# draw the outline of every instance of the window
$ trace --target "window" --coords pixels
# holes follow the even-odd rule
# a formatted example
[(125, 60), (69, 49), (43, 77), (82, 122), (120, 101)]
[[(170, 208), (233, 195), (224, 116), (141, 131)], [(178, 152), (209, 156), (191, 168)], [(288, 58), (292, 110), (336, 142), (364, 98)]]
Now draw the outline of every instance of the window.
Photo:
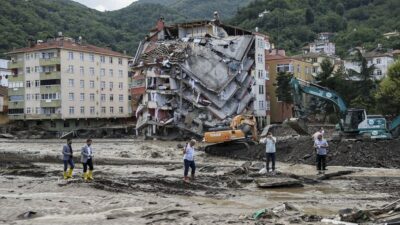
[(118, 64), (121, 65), (123, 64), (123, 62), (122, 58), (118, 58)]
[(84, 61), (84, 53), (81, 52), (80, 55), (80, 60), (83, 61)]
[(89, 54), (89, 58), (91, 62), (94, 62), (94, 57), (95, 59), (94, 54)]
[(280, 72), (293, 72), (293, 66), (289, 64), (278, 64), (277, 66), (277, 70), (278, 74)]
[(90, 80), (90, 86), (89, 84), (90, 88), (94, 88), (94, 81), (92, 80)]
[(69, 114), (72, 115), (74, 114), (74, 107), (69, 107)]
[(43, 112), (43, 114), (49, 115), (52, 114), (56, 113), (56, 112), (55, 108), (51, 107), (49, 108), (42, 108)]
[(105, 56), (100, 56), (100, 61), (101, 63), (105, 63)]
[(40, 100), (40, 96), (41, 97), (39, 93), (36, 93), (34, 98), (36, 99), (34, 100)]
[(118, 73), (119, 71), (118, 76), (120, 78), (124, 77), (123, 76), (123, 70), (119, 70)]
[(94, 76), (95, 75), (94, 68), (92, 67), (90, 67), (89, 72), (90, 76)]
[(71, 74), (75, 73), (74, 72), (74, 68), (73, 65), (69, 65), (68, 67), (68, 71), (67, 72)]
[(264, 94), (264, 85), (259, 85), (259, 94)]
[(36, 115), (37, 114), (41, 114), (41, 108), (40, 107), (36, 107), (35, 110)]
[(10, 97), (9, 95), (9, 99), (11, 102), (18, 101), (24, 101), (24, 95), (11, 95)]
[(106, 101), (106, 95), (105, 94), (101, 94), (101, 101), (104, 102)]
[(110, 96), (109, 100), (110, 98), (110, 102), (113, 102), (114, 97), (113, 99), (113, 94), (110, 94), (109, 98)]
[(270, 102), (268, 101), (266, 101), (266, 110), (270, 110)]
[(28, 107), (26, 109), (26, 114), (31, 114), (32, 112), (31, 113), (31, 109), (32, 108)]
[(119, 107), (119, 113), (123, 113), (124, 109), (123, 111), (123, 107)]
[(100, 76), (105, 76), (105, 69), (100, 69)]
[(83, 76), (84, 76), (84, 67), (82, 65), (80, 68), (80, 75)]
[(69, 93), (68, 97), (69, 95), (69, 101), (74, 101), (74, 93)]
[(40, 87), (40, 80), (35, 80), (35, 87)]
[(35, 66), (35, 73), (40, 72), (40, 67), (39, 66)]
[(69, 79), (68, 81), (69, 87), (74, 87), (74, 80), (73, 79)]
[(123, 83), (121, 82), (120, 81), (118, 86), (120, 90), (121, 89), (122, 91), (123, 87)]
[(106, 86), (106, 85), (105, 81), (101, 81), (100, 86), (100, 88), (104, 89)]
[(26, 94), (26, 99), (27, 101), (31, 100), (31, 94)]
[(378, 69), (377, 71), (377, 75), (380, 76), (382, 75), (382, 71)]
[(64, 121), (64, 127), (69, 127), (70, 125), (68, 121)]
[(74, 59), (74, 55), (73, 52), (68, 52), (68, 60), (73, 60)]
[(113, 114), (114, 112), (114, 107), (110, 107), (110, 113)]
[(109, 57), (109, 63), (112, 64), (113, 62), (113, 57)]
[(95, 101), (95, 97), (94, 93), (90, 93), (90, 101), (93, 102)]
[(112, 77), (113, 77), (113, 69), (109, 69), (109, 76)]
[(34, 53), (34, 57), (35, 59), (39, 58), (39, 53), (35, 52), (37, 53)]
[(84, 88), (85, 84), (84, 86), (84, 80), (80, 80), (80, 88)]
[(264, 58), (263, 60), (263, 54), (259, 54), (258, 53), (257, 58), (258, 63), (263, 63)]
[(106, 107), (101, 107), (101, 113), (104, 114), (106, 113)]
[(31, 86), (31, 81), (26, 81), (26, 88), (30, 88)]
[(57, 93), (48, 93), (44, 94), (41, 94), (41, 99), (44, 100), (54, 100), (59, 99), (59, 94)]
[(264, 110), (265, 109), (264, 106), (264, 101), (260, 100), (259, 103), (259, 110)]
[(31, 72), (30, 67), (26, 67), (26, 73), (29, 74)]
[(377, 59), (376, 60), (376, 64), (381, 64), (381, 59), (379, 58)]
[(122, 102), (124, 98), (124, 97), (121, 93), (119, 96), (119, 101)]
[(25, 56), (25, 59), (28, 60), (30, 59), (30, 54), (28, 52)]
[(81, 114), (85, 114), (85, 107), (83, 106), (80, 107), (80, 112)]
[(258, 70), (258, 77), (259, 79), (263, 79), (263, 70)]
[(109, 85), (110, 89), (113, 89), (113, 82), (109, 82)]
[(85, 94), (84, 93), (80, 93), (80, 101), (84, 101), (85, 99)]
[(95, 107), (91, 106), (93, 107), (90, 107), (90, 114), (93, 115), (95, 114)]
[(317, 62), (317, 58), (312, 58), (312, 63), (316, 63)]

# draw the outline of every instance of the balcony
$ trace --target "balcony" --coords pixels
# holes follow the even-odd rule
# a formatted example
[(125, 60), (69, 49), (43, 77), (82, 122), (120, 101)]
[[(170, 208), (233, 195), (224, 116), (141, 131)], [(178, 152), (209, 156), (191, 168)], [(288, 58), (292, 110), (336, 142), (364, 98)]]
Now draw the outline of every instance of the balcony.
[(23, 68), (24, 66), (24, 62), (22, 61), (12, 61), (8, 62), (8, 69), (12, 69)]
[(9, 96), (16, 95), (24, 95), (25, 93), (25, 88), (24, 88), (18, 87), (20, 88), (9, 88), (8, 90), (8, 94)]
[(10, 82), (11, 82), (25, 81), (24, 75), (21, 73), (15, 76), (13, 75), (9, 75), (8, 80)]
[(9, 114), (8, 117), (10, 120), (23, 120), (25, 119), (25, 115), (23, 114)]
[(56, 79), (61, 79), (61, 72), (59, 71), (54, 71), (52, 72), (46, 72), (40, 73), (40, 78), (41, 80)]
[(14, 102), (9, 102), (8, 107), (10, 109), (17, 109), (24, 108), (25, 104), (25, 102), (23, 101), (12, 101)]
[(46, 119), (44, 120), (50, 119), (48, 120), (57, 119), (61, 119), (61, 114), (59, 113), (55, 113), (51, 114), (27, 114), (25, 115), (25, 119), (30, 120), (39, 120)]
[(50, 93), (60, 93), (61, 91), (61, 86), (59, 85), (49, 85), (45, 86), (41, 86), (40, 88), (40, 92), (41, 94)]
[(46, 66), (60, 64), (60, 58), (58, 57), (53, 57), (55, 58), (43, 59), (39, 59), (39, 62), (40, 66)]
[(53, 107), (61, 107), (61, 100), (53, 100), (47, 99), (49, 100), (41, 100), (40, 105), (42, 108)]

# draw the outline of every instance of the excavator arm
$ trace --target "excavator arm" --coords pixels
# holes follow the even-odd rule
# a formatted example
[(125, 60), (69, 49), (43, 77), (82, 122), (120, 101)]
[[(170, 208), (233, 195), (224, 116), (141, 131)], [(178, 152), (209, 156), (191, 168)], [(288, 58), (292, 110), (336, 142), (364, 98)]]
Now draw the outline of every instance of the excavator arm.
[(329, 89), (310, 82), (306, 81), (293, 77), (290, 82), (292, 90), (292, 95), (294, 102), (294, 110), (296, 118), (292, 118), (287, 121), (286, 120), (286, 124), (293, 128), (297, 133), (304, 135), (308, 135), (308, 129), (306, 125), (306, 121), (307, 113), (305, 106), (304, 108), (305, 103), (303, 98), (304, 94), (316, 97), (325, 100), (334, 104), (340, 113), (340, 117), (343, 118), (345, 117), (347, 111), (347, 107), (345, 101), (335, 92)]

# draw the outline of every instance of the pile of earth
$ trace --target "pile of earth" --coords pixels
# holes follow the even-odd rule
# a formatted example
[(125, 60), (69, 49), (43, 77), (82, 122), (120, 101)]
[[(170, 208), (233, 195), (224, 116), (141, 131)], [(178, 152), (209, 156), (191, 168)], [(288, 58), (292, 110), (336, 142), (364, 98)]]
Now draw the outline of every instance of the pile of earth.
[[(329, 147), (327, 161), (328, 165), (341, 166), (369, 167), (384, 168), (400, 168), (400, 139), (394, 140), (368, 141), (351, 141), (347, 140), (339, 142), (329, 142)], [(277, 142), (277, 161), (293, 163), (315, 164), (316, 158), (315, 151), (313, 147), (313, 143), (310, 137), (294, 137), (294, 138), (283, 140)], [(265, 156), (265, 144), (258, 144), (250, 148), (250, 150), (242, 149), (238, 149), (230, 151), (222, 151), (213, 154), (238, 159), (253, 160), (262, 160)]]

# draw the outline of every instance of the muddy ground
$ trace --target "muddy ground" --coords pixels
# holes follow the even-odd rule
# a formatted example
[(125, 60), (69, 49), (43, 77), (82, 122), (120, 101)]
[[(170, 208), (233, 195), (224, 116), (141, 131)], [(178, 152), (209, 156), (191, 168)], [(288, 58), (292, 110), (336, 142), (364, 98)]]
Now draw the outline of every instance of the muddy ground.
[[(276, 175), (261, 175), (257, 172), (264, 166), (255, 153), (246, 153), (253, 157), (239, 157), (239, 152), (231, 154), (238, 159), (208, 155), (201, 151), (197, 152), (196, 161), (198, 169), (196, 180), (186, 185), (182, 180), (182, 151), (176, 147), (179, 142), (142, 141), (138, 140), (103, 140), (94, 140), (95, 158), (95, 181), (84, 183), (80, 177), (82, 168), (81, 164), (77, 163), (73, 179), (66, 181), (62, 179), (62, 166), (59, 157), (64, 140), (0, 140), (0, 224), (158, 224), (321, 224), (321, 219), (337, 219), (340, 210), (347, 208), (368, 209), (384, 206), (400, 198), (400, 171), (396, 165), (386, 166), (391, 168), (375, 168), (331, 166), (325, 176), (317, 176), (314, 166), (302, 163), (311, 163), (312, 159), (288, 160), (296, 151), (302, 157), (306, 147), (300, 144), (292, 146), (289, 142), (280, 142)], [(257, 185), (288, 184), (290, 187), (261, 188)], [(262, 209), (268, 209), (256, 221), (253, 217), (253, 213)], [(73, 148), (77, 151), (83, 144), (85, 140), (74, 140)], [(356, 151), (358, 143), (353, 143), (348, 152)], [(340, 172), (345, 175), (331, 177), (327, 175)], [(360, 221), (368, 222), (373, 220), (364, 216)], [(288, 152), (284, 158), (284, 150)]]

